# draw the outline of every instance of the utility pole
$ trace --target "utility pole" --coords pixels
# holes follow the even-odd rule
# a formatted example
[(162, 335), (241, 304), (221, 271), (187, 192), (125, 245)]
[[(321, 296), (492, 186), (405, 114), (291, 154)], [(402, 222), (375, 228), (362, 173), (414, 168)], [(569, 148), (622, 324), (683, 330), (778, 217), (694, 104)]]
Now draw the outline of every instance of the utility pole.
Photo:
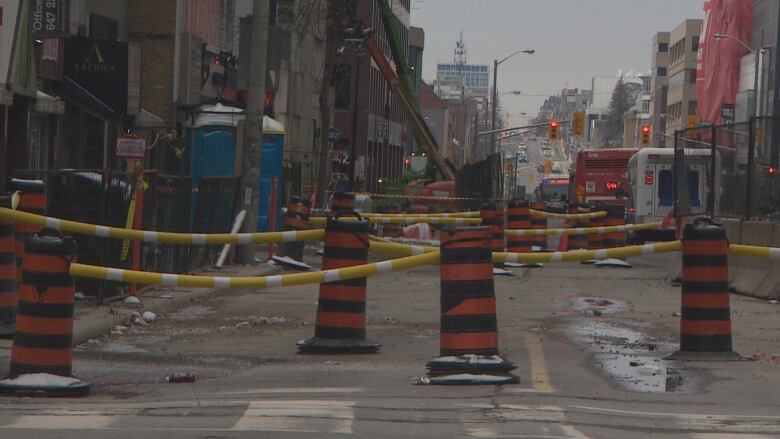
[[(264, 110), (266, 67), (266, 57), (268, 37), (269, 9), (269, 0), (253, 0), (253, 11), (251, 37), (250, 71), (248, 89), (249, 97), (247, 105), (244, 135), (244, 143), (241, 160), (242, 164), (242, 172), (239, 196), (241, 200), (241, 209), (246, 210), (247, 218), (241, 231), (249, 233), (257, 232), (257, 222), (259, 198), (259, 184), (261, 164), (262, 127)], [(255, 260), (255, 244), (237, 245), (237, 256), (240, 264), (253, 264)]]

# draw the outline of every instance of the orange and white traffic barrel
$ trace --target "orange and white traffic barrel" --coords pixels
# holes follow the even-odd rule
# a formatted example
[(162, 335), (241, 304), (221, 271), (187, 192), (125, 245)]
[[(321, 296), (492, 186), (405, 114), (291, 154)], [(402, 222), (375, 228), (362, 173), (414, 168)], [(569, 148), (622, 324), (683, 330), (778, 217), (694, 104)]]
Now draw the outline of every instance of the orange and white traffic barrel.
[(489, 227), (482, 226), (444, 230), (441, 235), (441, 283), (441, 300), (440, 357), (427, 363), (428, 374), (423, 382), (433, 384), (504, 384), (517, 382), (518, 378), (510, 373), (517, 366), (499, 356), (495, 293), (494, 289), (491, 242), (491, 231)]
[(732, 349), (732, 328), (730, 316), (729, 278), (728, 269), (728, 244), (725, 228), (710, 219), (701, 217), (684, 227), (682, 241), (682, 284), (680, 334), (680, 349), (668, 358), (682, 360), (737, 360), (743, 358)]
[[(298, 350), (303, 353), (374, 353), (380, 348), (379, 344), (366, 339), (366, 299), (367, 279), (364, 277), (347, 280), (336, 280), (320, 283), (314, 338), (298, 342)], [(322, 270), (329, 270), (367, 264), (369, 241), (369, 223), (358, 216), (359, 221), (344, 221), (331, 217), (326, 222)]]

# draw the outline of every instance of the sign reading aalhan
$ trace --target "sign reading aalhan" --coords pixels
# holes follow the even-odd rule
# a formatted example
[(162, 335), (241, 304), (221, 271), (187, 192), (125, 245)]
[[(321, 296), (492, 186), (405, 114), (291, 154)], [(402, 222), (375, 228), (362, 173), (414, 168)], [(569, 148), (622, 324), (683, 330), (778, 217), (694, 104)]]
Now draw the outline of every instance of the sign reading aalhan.
[(64, 69), (64, 74), (66, 81), (71, 81), (76, 84), (78, 89), (88, 92), (89, 97), (100, 102), (90, 102), (98, 106), (100, 111), (115, 114), (121, 114), (127, 112), (128, 92), (128, 44), (125, 42), (102, 40), (74, 36), (65, 40)]
[(32, 0), (31, 20), (32, 28), (35, 37), (54, 37), (67, 35), (69, 32), (69, 6), (70, 0)]

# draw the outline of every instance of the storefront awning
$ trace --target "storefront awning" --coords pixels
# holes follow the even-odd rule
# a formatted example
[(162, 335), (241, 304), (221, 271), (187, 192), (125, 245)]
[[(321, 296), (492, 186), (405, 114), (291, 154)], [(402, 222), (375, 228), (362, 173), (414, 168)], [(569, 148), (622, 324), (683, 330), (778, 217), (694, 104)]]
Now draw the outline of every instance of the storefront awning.
[(102, 117), (106, 118), (114, 114), (114, 112), (112, 108), (87, 90), (82, 87), (66, 75), (65, 75), (62, 82), (63, 90), (67, 96), (85, 106), (93, 112)]
[(65, 110), (65, 105), (64, 101), (56, 97), (47, 94), (39, 90), (36, 92), (36, 100), (35, 102), (34, 111), (41, 113), (58, 114), (64, 114)]

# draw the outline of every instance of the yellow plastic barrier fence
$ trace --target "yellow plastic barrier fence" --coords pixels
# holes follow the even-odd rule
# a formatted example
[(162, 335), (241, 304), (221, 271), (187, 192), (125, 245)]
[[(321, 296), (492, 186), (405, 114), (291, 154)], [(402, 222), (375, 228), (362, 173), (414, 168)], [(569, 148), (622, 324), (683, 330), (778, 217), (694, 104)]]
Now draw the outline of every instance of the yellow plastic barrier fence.
[(772, 259), (780, 259), (780, 248), (772, 247), (763, 247), (747, 245), (729, 244), (729, 253), (735, 255), (743, 256), (760, 257)]
[[(390, 217), (386, 216), (376, 217), (367, 217), (368, 221), (374, 224), (413, 224), (417, 223), (442, 224), (459, 226), (468, 225), (477, 225), (481, 224), (481, 218), (458, 218), (436, 217), (418, 217), (408, 216)], [(325, 224), (327, 217), (309, 217), (309, 224), (317, 226)], [(338, 219), (348, 221), (353, 221), (358, 220), (354, 217), (343, 216)]]
[(532, 209), (530, 209), (531, 216), (539, 216), (551, 218), (555, 218), (567, 220), (573, 219), (594, 218), (604, 217), (608, 215), (606, 211), (600, 211), (587, 213), (571, 214), (566, 214), (549, 212)]
[(198, 245), (213, 244), (229, 244), (272, 243), (310, 240), (315, 241), (323, 240), (325, 233), (323, 229), (277, 232), (249, 233), (191, 234), (185, 233), (146, 231), (104, 226), (48, 217), (6, 208), (0, 208), (0, 219), (13, 223), (34, 225), (39, 227), (53, 229), (68, 233), (119, 239), (136, 240), (147, 242), (178, 244), (194, 244)]
[(481, 215), (479, 211), (469, 211), (465, 212), (440, 213), (418, 214), (401, 214), (379, 213), (361, 213), (362, 216), (371, 218), (372, 217), (403, 217), (426, 218), (477, 218)]
[(610, 258), (623, 258), (642, 255), (679, 251), (681, 248), (681, 241), (667, 242), (607, 249), (595, 250), (577, 250), (564, 252), (538, 253), (515, 253), (493, 252), (493, 262), (541, 263), (548, 262), (571, 262), (596, 259), (598, 260)]
[(338, 269), (291, 274), (255, 277), (221, 277), (182, 275), (127, 270), (74, 263), (70, 265), (69, 271), (71, 276), (125, 282), (133, 282), (149, 285), (207, 288), (258, 288), (303, 285), (373, 276), (379, 274), (400, 271), (421, 266), (439, 264), (439, 252), (433, 252), (408, 257)]
[(576, 235), (604, 233), (622, 232), (661, 229), (661, 222), (656, 223), (636, 224), (630, 224), (618, 226), (589, 227), (585, 228), (566, 228), (544, 229), (508, 229), (504, 231), (507, 236), (537, 236), (542, 235), (549, 236), (572, 235)]
[(418, 254), (435, 252), (440, 251), (438, 247), (415, 245), (382, 241), (371, 240), (369, 246), (370, 251), (373, 253), (386, 254), (396, 256), (403, 256), (418, 255)]

